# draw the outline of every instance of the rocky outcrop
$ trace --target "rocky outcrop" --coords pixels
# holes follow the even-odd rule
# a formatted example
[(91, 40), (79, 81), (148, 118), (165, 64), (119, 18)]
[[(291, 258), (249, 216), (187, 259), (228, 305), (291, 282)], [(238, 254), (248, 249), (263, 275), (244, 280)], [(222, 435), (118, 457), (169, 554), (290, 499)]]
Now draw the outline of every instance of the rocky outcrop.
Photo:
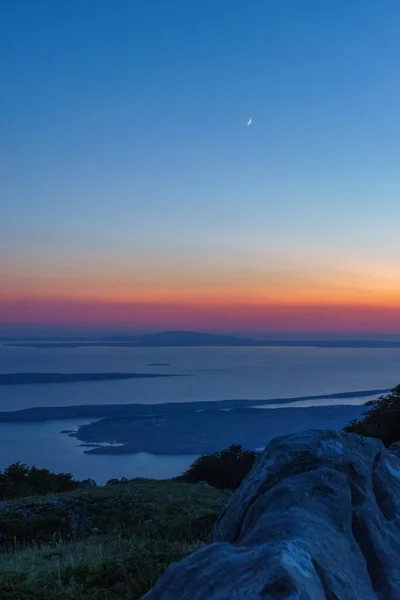
[(400, 458), (400, 442), (396, 442), (392, 444), (391, 444), (389, 448), (389, 451), (393, 453)]
[(215, 528), (214, 543), (201, 549), (180, 563), (170, 566), (154, 588), (144, 597), (148, 600), (400, 600), (400, 458), (389, 451), (377, 440), (335, 431), (311, 430), (274, 439), (268, 446), (249, 475), (230, 501)]

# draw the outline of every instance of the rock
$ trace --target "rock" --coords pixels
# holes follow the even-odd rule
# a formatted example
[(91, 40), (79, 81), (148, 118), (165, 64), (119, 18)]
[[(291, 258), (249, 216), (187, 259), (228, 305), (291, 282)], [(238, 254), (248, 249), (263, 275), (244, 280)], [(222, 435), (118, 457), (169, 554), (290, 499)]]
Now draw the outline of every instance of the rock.
[(391, 444), (389, 448), (389, 451), (395, 454), (399, 457), (400, 457), (400, 442), (396, 442), (392, 444)]
[(213, 544), (199, 550), (182, 562), (170, 566), (153, 589), (145, 596), (146, 600), (375, 600), (400, 600), (400, 460), (377, 440), (336, 431), (311, 430), (274, 439), (261, 455), (251, 472), (231, 499), (215, 527)]

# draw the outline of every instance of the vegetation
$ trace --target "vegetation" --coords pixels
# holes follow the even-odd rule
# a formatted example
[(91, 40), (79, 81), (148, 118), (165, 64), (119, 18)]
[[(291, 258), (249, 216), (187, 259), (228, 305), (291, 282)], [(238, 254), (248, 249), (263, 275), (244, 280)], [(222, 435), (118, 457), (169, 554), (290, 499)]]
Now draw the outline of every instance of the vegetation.
[(181, 559), (211, 539), (212, 526), (230, 494), (210, 487), (168, 481), (136, 480), (127, 483), (65, 493), (25, 498), (0, 503), (0, 598), (7, 600), (106, 600), (138, 599), (150, 589), (170, 563)]
[(56, 474), (52, 473), (46, 469), (39, 469), (34, 466), (30, 467), (19, 462), (16, 462), (0, 473), (0, 500), (24, 497), (33, 495), (55, 493), (74, 490), (79, 485), (77, 481), (73, 480), (72, 475), (67, 473)]
[[(15, 463), (0, 473), (0, 598), (7, 600), (115, 600), (139, 598), (151, 588), (170, 563), (180, 560), (203, 544), (210, 542), (213, 526), (232, 489), (236, 489), (253, 465), (258, 453), (245, 450), (240, 446), (232, 446), (227, 449), (198, 459), (183, 476), (173, 481), (133, 480), (111, 480), (107, 486), (80, 490), (85, 482), (76, 482), (70, 474), (54, 474), (46, 470)], [(205, 481), (210, 485), (189, 485)]]
[[(223, 506), (234, 489), (238, 488), (255, 463), (258, 453), (234, 444), (225, 450), (202, 456), (180, 477), (172, 481), (134, 480), (112, 480), (108, 486), (82, 489), (91, 482), (76, 482), (69, 473), (58, 474), (17, 463), (0, 472), (0, 598), (7, 600), (107, 600), (138, 599), (152, 587), (170, 563), (180, 560), (211, 539), (212, 528)], [(368, 409), (361, 420), (351, 422), (344, 430), (380, 439), (387, 445), (400, 440), (400, 385), (388, 394), (367, 403)]]
[(191, 483), (205, 482), (219, 489), (237, 489), (243, 480), (252, 468), (257, 457), (257, 452), (243, 449), (241, 445), (232, 445), (228, 448), (210, 455), (204, 455), (195, 461), (183, 475), (178, 478), (178, 480)]
[[(138, 599), (152, 587), (170, 563), (180, 560), (211, 539), (212, 528), (223, 506), (234, 489), (238, 488), (255, 463), (258, 453), (234, 444), (225, 450), (201, 457), (180, 477), (172, 481), (134, 480), (112, 480), (107, 486), (88, 489), (93, 482), (77, 482), (67, 473), (58, 474), (17, 463), (0, 472), (0, 598), (7, 600), (107, 600)], [(361, 420), (351, 422), (344, 430), (381, 439), (386, 446), (400, 440), (400, 384), (388, 394), (366, 404), (368, 408)]]
[[(225, 450), (202, 456), (180, 477), (172, 481), (134, 480), (111, 481), (110, 485), (88, 489), (93, 482), (77, 482), (67, 473), (58, 474), (17, 463), (0, 472), (0, 598), (7, 600), (107, 600), (138, 599), (152, 587), (170, 563), (180, 560), (211, 539), (212, 528), (223, 506), (234, 489), (238, 488), (255, 463), (258, 453), (234, 444)], [(368, 409), (361, 420), (351, 422), (344, 430), (381, 439), (386, 446), (400, 440), (400, 384), (388, 394), (367, 403)]]
[(369, 408), (368, 412), (363, 413), (364, 418), (360, 420), (353, 420), (345, 429), (345, 431), (379, 439), (387, 446), (395, 442), (400, 441), (400, 384), (388, 394), (382, 396), (375, 400), (365, 403)]

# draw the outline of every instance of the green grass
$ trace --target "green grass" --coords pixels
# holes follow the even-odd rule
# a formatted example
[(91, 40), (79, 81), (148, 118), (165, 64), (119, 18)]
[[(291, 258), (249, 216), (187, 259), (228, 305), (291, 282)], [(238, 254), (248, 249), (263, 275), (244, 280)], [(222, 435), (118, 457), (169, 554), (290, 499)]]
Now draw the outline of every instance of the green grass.
[(98, 489), (25, 499), (7, 503), (7, 510), (0, 509), (0, 543), (3, 547), (0, 553), (0, 598), (6, 600), (136, 600), (151, 588), (170, 563), (181, 559), (210, 540), (213, 525), (228, 497), (228, 493), (201, 486), (173, 482), (142, 481)]

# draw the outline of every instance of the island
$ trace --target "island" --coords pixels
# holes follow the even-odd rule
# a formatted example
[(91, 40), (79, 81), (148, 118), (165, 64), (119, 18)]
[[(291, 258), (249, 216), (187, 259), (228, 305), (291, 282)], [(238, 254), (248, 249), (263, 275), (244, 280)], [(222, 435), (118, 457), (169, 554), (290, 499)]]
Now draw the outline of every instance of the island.
[(284, 435), (301, 431), (305, 429), (320, 429), (324, 427), (331, 430), (340, 429), (355, 419), (359, 419), (365, 410), (365, 406), (355, 405), (341, 405), (300, 408), (269, 409), (243, 408), (227, 410), (213, 409), (166, 415), (154, 415), (103, 419), (81, 426), (76, 433), (69, 434), (87, 444), (98, 444), (98, 447), (84, 450), (88, 454), (123, 454), (144, 452), (154, 454), (210, 454), (235, 444), (254, 450), (263, 449), (270, 440), (278, 435)]
[(170, 363), (150, 363), (146, 366), (153, 367), (167, 367), (171, 366)]
[(0, 374), (0, 386), (44, 384), (53, 384), (102, 381), (135, 379), (165, 377), (181, 377), (186, 375), (163, 374), (153, 373), (63, 373), (33, 373), (16, 373)]
[(213, 401), (173, 402), (169, 403), (147, 404), (134, 403), (130, 404), (99, 404), (40, 407), (29, 408), (12, 411), (0, 411), (0, 422), (34, 422), (58, 420), (98, 418), (130, 417), (180, 414), (190, 412), (203, 411), (209, 409), (220, 409), (227, 410), (235, 408), (247, 408), (280, 404), (284, 405), (301, 401), (308, 401), (336, 399), (343, 399), (343, 405), (348, 399), (364, 398), (369, 396), (374, 397), (390, 392), (390, 389), (375, 389), (326, 394), (302, 396), (284, 398), (252, 399), (232, 399)]

